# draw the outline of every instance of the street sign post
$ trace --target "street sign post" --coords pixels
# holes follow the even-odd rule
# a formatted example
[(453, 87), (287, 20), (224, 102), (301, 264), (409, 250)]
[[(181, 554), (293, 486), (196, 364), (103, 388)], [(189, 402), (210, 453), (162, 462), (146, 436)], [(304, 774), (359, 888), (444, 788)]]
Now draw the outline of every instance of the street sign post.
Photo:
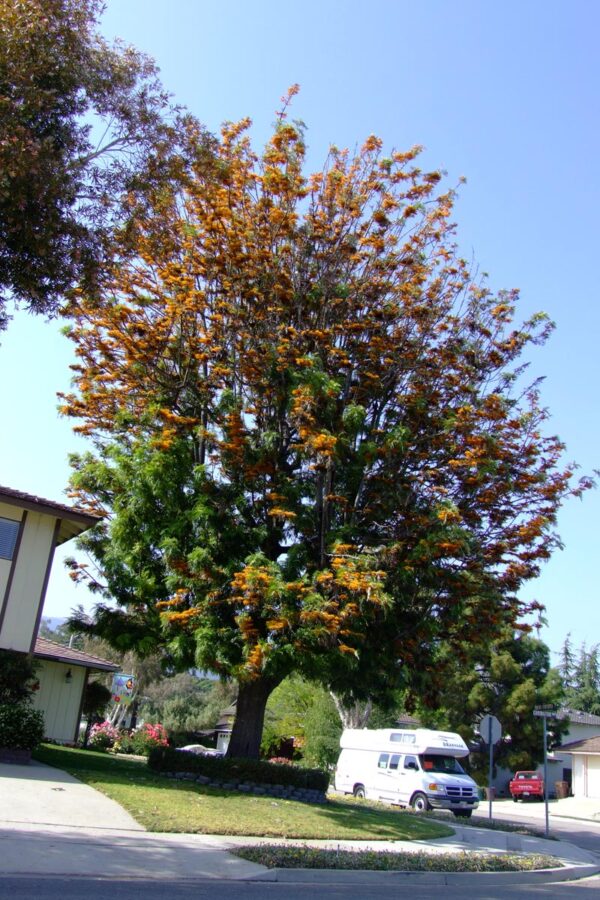
[(543, 719), (543, 739), (544, 761), (544, 791), (545, 813), (545, 835), (547, 839), (549, 835), (549, 817), (548, 794), (547, 761), (547, 719), (556, 717), (558, 711), (556, 707), (548, 706), (542, 706), (534, 708), (533, 713), (534, 717), (538, 717)]
[(482, 738), (489, 748), (489, 766), (488, 783), (489, 819), (492, 820), (492, 794), (493, 790), (492, 786), (493, 774), (493, 746), (501, 739), (502, 733), (501, 724), (495, 716), (491, 715), (485, 715), (481, 720), (479, 724), (479, 731)]

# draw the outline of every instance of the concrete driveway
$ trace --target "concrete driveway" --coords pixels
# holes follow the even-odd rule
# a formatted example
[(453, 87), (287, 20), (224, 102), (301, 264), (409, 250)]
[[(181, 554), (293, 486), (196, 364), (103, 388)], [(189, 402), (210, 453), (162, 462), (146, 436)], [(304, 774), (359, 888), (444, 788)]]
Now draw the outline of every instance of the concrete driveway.
[(0, 825), (46, 825), (72, 827), (92, 827), (96, 829), (115, 829), (140, 832), (145, 830), (121, 806), (63, 771), (33, 761), (28, 765), (0, 764)]

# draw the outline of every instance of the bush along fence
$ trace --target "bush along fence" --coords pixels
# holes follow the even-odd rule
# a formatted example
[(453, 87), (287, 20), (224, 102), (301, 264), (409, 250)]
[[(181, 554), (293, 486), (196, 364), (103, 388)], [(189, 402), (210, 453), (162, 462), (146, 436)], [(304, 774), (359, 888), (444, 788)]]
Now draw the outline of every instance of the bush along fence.
[(148, 765), (154, 771), (167, 777), (190, 781), (207, 786), (257, 795), (264, 795), (315, 803), (325, 803), (329, 781), (329, 774), (319, 769), (312, 769), (255, 760), (213, 757), (162, 747), (151, 749), (148, 758)]

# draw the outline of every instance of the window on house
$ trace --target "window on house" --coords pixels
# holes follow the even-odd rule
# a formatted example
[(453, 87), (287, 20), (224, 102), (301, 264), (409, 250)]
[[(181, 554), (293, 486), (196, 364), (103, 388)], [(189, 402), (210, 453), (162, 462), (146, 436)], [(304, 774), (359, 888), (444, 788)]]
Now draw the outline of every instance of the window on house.
[(20, 523), (16, 521), (0, 517), (0, 559), (4, 559), (11, 560), (13, 556), (19, 529)]

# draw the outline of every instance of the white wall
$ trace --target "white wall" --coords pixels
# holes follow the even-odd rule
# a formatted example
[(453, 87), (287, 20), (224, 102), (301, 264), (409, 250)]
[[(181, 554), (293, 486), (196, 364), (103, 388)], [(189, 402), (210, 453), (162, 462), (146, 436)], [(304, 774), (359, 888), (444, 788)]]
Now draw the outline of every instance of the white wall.
[[(45, 728), (45, 737), (61, 742), (70, 742), (75, 740), (81, 699), (85, 681), (85, 668), (44, 660), (39, 665), (36, 675), (41, 687), (34, 695), (34, 707), (44, 712)], [(72, 678), (71, 682), (67, 684), (66, 675), (70, 668)]]
[[(0, 591), (3, 573), (5, 578), (4, 589), (0, 594), (0, 603), (4, 597), (4, 613), (0, 635), (0, 648), (26, 652), (30, 651), (38, 615), (43, 599), (46, 575), (53, 548), (54, 533), (57, 519), (52, 516), (28, 511), (8, 596), (5, 595), (7, 573), (10, 569), (3, 565), (0, 574)], [(0, 515), (15, 518), (17, 510), (13, 507), (0, 504)], [(11, 516), (6, 516), (5, 509), (12, 510)]]
[[(12, 564), (12, 560), (0, 559), (0, 611), (2, 607), (2, 603), (5, 593)], [(22, 510), (0, 502), (0, 517), (17, 522), (21, 522)]]

